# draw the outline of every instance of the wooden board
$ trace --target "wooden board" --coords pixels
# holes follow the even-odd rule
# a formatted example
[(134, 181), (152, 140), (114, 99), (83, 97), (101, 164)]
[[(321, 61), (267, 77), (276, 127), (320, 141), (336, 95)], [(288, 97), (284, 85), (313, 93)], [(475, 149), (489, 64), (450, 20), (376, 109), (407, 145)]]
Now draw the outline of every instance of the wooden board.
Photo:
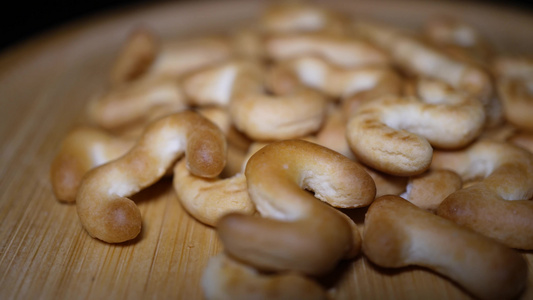
[[(115, 12), (93, 19), (82, 21), (40, 37), (3, 53), (0, 59), (0, 299), (202, 299), (199, 281), (208, 258), (222, 250), (214, 230), (198, 223), (183, 211), (168, 180), (164, 180), (134, 197), (141, 211), (144, 222), (141, 236), (133, 241), (119, 245), (109, 245), (89, 237), (80, 225), (74, 205), (60, 204), (54, 199), (48, 177), (49, 167), (61, 140), (70, 129), (83, 121), (84, 107), (90, 97), (104, 86), (109, 67), (119, 46), (131, 29), (141, 24), (150, 26), (165, 38), (184, 36), (217, 30), (252, 19), (266, 3), (259, 1), (220, 1), (216, 2), (165, 3)], [(460, 2), (384, 1), (328, 1), (329, 5), (360, 17), (368, 17), (413, 27), (419, 26), (432, 13), (454, 14), (478, 27), (503, 49), (518, 52), (533, 48), (533, 16), (524, 13)], [(345, 263), (326, 281), (336, 299), (469, 299), (468, 295), (451, 282), (435, 274), (419, 268), (409, 268), (391, 271), (378, 269), (361, 257)], [(528, 288), (522, 299), (533, 299), (533, 275), (530, 275)], [(533, 253), (525, 253), (533, 274)]]

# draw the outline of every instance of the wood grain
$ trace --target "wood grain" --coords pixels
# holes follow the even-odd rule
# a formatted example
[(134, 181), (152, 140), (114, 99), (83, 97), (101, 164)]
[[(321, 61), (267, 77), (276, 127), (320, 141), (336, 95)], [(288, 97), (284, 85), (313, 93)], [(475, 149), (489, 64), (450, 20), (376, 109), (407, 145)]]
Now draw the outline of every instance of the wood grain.
[[(105, 86), (109, 67), (119, 46), (131, 29), (141, 24), (150, 26), (165, 38), (179, 37), (227, 28), (253, 18), (266, 3), (261, 1), (220, 1), (192, 3), (165, 3), (119, 11), (73, 24), (11, 49), (0, 56), (0, 195), (0, 299), (201, 299), (200, 278), (209, 257), (223, 250), (213, 230), (195, 221), (182, 209), (172, 189), (170, 179), (165, 179), (135, 196), (144, 220), (142, 234), (136, 240), (120, 245), (109, 245), (90, 238), (81, 227), (74, 205), (61, 204), (54, 199), (48, 177), (50, 163), (67, 131), (84, 120), (84, 107), (90, 97)], [(384, 1), (359, 2), (329, 1), (329, 5), (360, 17), (368, 17), (413, 27), (419, 26), (427, 16), (436, 13), (453, 13), (477, 26), (504, 50), (519, 52), (533, 48), (533, 17), (524, 13), (460, 2)], [(321, 279), (336, 299), (470, 299), (468, 295), (454, 284), (438, 275), (419, 268), (409, 268), (391, 271), (377, 268), (363, 258), (343, 263), (331, 276)], [(528, 288), (521, 299), (533, 299), (533, 276), (530, 275)], [(533, 253), (524, 253), (533, 272)]]

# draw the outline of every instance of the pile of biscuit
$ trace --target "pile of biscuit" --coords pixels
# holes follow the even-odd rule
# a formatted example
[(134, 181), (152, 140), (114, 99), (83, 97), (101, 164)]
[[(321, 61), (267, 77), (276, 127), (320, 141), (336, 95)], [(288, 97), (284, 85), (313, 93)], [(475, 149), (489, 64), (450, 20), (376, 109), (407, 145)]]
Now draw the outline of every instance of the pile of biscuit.
[[(55, 195), (61, 202), (75, 202), (81, 223), (90, 236), (112, 244), (134, 239), (141, 230), (141, 213), (129, 197), (166, 176), (172, 176), (177, 198), (191, 216), (208, 226), (215, 227), (225, 251), (210, 260), (201, 282), (206, 299), (324, 299), (331, 296), (316, 278), (329, 274), (341, 261), (363, 255), (376, 265), (391, 269), (415, 264), (432, 270), (462, 286), (469, 294), (482, 299), (508, 299), (522, 294), (528, 279), (528, 264), (519, 251), (533, 248), (533, 59), (499, 53), (474, 27), (451, 17), (433, 17), (416, 32), (394, 25), (356, 19), (322, 7), (292, 2), (271, 5), (252, 23), (223, 34), (165, 41), (147, 27), (133, 30), (116, 57), (107, 86), (88, 102), (87, 113), (90, 124), (73, 129), (64, 140), (50, 170)], [(364, 224), (357, 224), (345, 214), (346, 210), (367, 207)]]

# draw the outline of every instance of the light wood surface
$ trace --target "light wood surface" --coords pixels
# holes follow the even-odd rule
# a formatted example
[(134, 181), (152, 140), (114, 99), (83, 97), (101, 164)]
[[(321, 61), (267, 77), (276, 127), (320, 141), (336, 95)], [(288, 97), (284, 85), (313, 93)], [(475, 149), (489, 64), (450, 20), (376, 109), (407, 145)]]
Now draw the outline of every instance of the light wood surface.
[[(200, 278), (209, 257), (223, 250), (213, 230), (198, 223), (183, 211), (172, 189), (170, 180), (164, 180), (135, 196), (144, 220), (142, 234), (134, 241), (119, 245), (109, 245), (90, 238), (81, 227), (74, 205), (61, 204), (54, 199), (49, 181), (49, 167), (61, 140), (72, 127), (83, 122), (85, 104), (91, 96), (105, 85), (110, 65), (119, 46), (131, 29), (141, 24), (149, 26), (166, 38), (180, 37), (227, 28), (254, 18), (265, 3), (258, 1), (219, 1), (215, 2), (165, 3), (118, 11), (76, 23), (13, 48), (0, 55), (0, 299), (201, 299)], [(418, 26), (432, 13), (454, 14), (478, 27), (503, 50), (521, 52), (533, 48), (533, 17), (525, 13), (461, 2), (391, 1), (329, 1), (331, 6), (359, 17), (368, 17), (412, 27)], [(337, 271), (324, 281), (336, 299), (470, 299), (467, 294), (451, 282), (435, 274), (419, 268), (407, 268), (393, 271), (376, 268), (363, 258), (341, 264)], [(529, 286), (521, 299), (533, 299), (533, 274), (529, 274)], [(525, 253), (532, 273), (533, 253)], [(358, 211), (356, 217), (361, 219), (365, 211)]]

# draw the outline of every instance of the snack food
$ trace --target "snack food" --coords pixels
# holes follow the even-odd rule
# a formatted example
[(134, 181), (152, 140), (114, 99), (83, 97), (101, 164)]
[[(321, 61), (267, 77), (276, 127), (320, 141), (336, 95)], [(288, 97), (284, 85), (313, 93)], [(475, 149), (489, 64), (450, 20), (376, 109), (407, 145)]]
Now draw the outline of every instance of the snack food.
[(79, 188), (76, 200), (77, 212), (83, 226), (90, 235), (109, 243), (120, 243), (134, 238), (139, 234), (141, 227), (141, 215), (135, 203), (127, 197), (135, 193), (160, 179), (176, 160), (186, 153), (187, 167), (192, 173), (200, 176), (211, 177), (217, 176), (222, 170), (225, 164), (226, 144), (224, 136), (218, 127), (196, 113), (189, 111), (184, 111), (161, 119), (151, 124), (145, 131), (134, 147), (123, 156), (111, 162), (91, 170), (85, 177)]
[(89, 170), (121, 156), (129, 150), (134, 145), (134, 140), (130, 139), (119, 138), (97, 128), (83, 126), (73, 129), (63, 140), (61, 146), (51, 165), (50, 174), (51, 182), (54, 193), (57, 199), (64, 202), (74, 202), (78, 188), (83, 177)]
[(417, 206), (417, 207), (431, 211), (436, 211), (443, 200), (452, 193), (458, 190), (462, 187), (462, 179), (458, 174), (450, 170), (438, 169), (432, 169), (420, 175), (410, 177), (405, 188), (405, 192), (400, 196)]
[(252, 139), (268, 141), (300, 137), (318, 130), (325, 116), (326, 99), (319, 92), (306, 88), (298, 88), (284, 95), (276, 96), (269, 95), (265, 92), (263, 79), (241, 73), (235, 83), (231, 101), (229, 105), (229, 112), (236, 127)]
[(401, 82), (400, 76), (391, 67), (370, 64), (367, 66), (354, 68), (340, 67), (328, 62), (320, 57), (302, 55), (279, 63), (272, 67), (270, 77), (270, 84), (273, 90), (282, 92), (288, 89), (289, 90), (294, 86), (300, 84), (316, 89), (329, 96), (333, 99), (341, 98), (341, 101), (353, 95), (371, 90), (394, 93), (400, 90)]
[(241, 173), (237, 173), (231, 177), (223, 179), (213, 178), (206, 178), (194, 175), (190, 173), (186, 166), (186, 162), (183, 160), (176, 164), (173, 174), (173, 185), (180, 202), (187, 211), (198, 220), (206, 225), (215, 226), (221, 217), (229, 213), (236, 212), (244, 214), (254, 214), (255, 208), (248, 194), (245, 176)]
[(520, 254), (500, 244), (489, 238), (465, 229), (454, 223), (434, 215), (417, 207), (398, 196), (384, 196), (375, 200), (367, 212), (363, 237), (363, 252), (373, 262), (381, 266), (397, 268), (409, 265), (417, 265), (429, 268), (452, 279), (477, 297), (484, 299), (511, 299), (520, 293), (526, 285), (527, 271), (527, 264)]
[(96, 97), (90, 102), (87, 108), (87, 113), (91, 122), (98, 126), (107, 130), (115, 130), (136, 124), (140, 124), (144, 126), (162, 116), (173, 112), (177, 112), (189, 108), (185, 98), (176, 78), (171, 76), (158, 76), (156, 77), (143, 77), (134, 81), (125, 83), (119, 86), (116, 86)]
[(319, 284), (308, 278), (294, 273), (276, 274), (264, 274), (249, 266), (241, 263), (229, 257), (224, 253), (220, 253), (210, 259), (202, 277), (202, 285), (206, 299), (225, 299), (229, 300), (246, 299), (322, 299), (328, 299), (327, 294), (323, 287)]
[[(331, 150), (315, 144), (299, 140), (290, 140), (269, 144), (258, 151), (248, 160), (245, 173), (247, 179), (250, 196), (263, 218), (252, 217), (234, 214), (230, 214), (222, 218), (218, 224), (218, 233), (229, 254), (261, 269), (272, 271), (291, 270), (313, 275), (322, 274), (329, 271), (342, 259), (357, 253), (357, 241), (354, 241), (354, 234), (358, 236), (357, 228), (337, 211), (325, 204), (318, 201), (315, 197), (333, 206), (346, 208), (366, 206), (374, 199), (375, 187), (371, 178), (358, 164)], [(305, 190), (313, 191), (315, 196), (310, 195)]]
[(282, 2), (273, 4), (267, 7), (262, 14), (258, 23), (261, 30), (270, 33), (290, 33), (313, 32), (325, 32), (333, 34), (343, 34), (346, 30), (349, 19), (343, 15), (322, 7), (307, 3), (291, 2)]
[(484, 124), (485, 116), (483, 108), (478, 101), (465, 101), (464, 103), (447, 105), (424, 103), (415, 98), (400, 98), (392, 96), (386, 96), (364, 104), (350, 120), (347, 126), (347, 139), (357, 158), (371, 167), (390, 174), (407, 176), (419, 174), (428, 169), (431, 162), (433, 146), (443, 148), (459, 148), (469, 143), (479, 135)]
[(533, 201), (528, 200), (533, 197), (533, 153), (508, 143), (484, 140), (476, 142), (463, 150), (450, 153), (440, 152), (435, 154), (432, 165), (453, 170), (460, 174), (464, 181), (473, 180), (481, 180), (469, 186), (455, 192), (450, 195), (442, 202), (437, 211), (439, 215), (493, 238), (511, 247), (523, 249), (533, 249)]
[[(176, 110), (195, 110), (216, 124), (227, 141), (227, 165), (223, 178), (201, 177), (186, 168), (186, 160), (175, 161), (154, 150), (153, 158), (169, 161), (163, 169), (174, 170), (174, 186), (179, 200), (193, 218), (216, 229), (225, 247), (225, 253), (215, 258), (205, 271), (203, 287), (207, 296), (247, 297), (246, 288), (255, 288), (254, 296), (267, 297), (278, 282), (285, 297), (304, 294), (307, 287), (319, 297), (325, 296), (321, 286), (305, 276), (325, 275), (342, 260), (357, 257), (361, 241), (358, 226), (374, 225), (371, 219), (354, 221), (334, 208), (353, 209), (370, 205), (376, 196), (388, 194), (400, 195), (430, 211), (438, 211), (440, 216), (420, 217), (451, 224), (440, 217), (448, 206), (453, 213), (466, 211), (464, 204), (450, 199), (482, 195), (487, 201), (467, 200), (478, 208), (474, 218), (497, 226), (483, 225), (482, 234), (500, 239), (507, 247), (476, 237), (491, 252), (500, 254), (483, 256), (504, 275), (510, 272), (499, 264), (509, 258), (510, 268), (516, 270), (514, 282), (504, 288), (494, 272), (483, 270), (479, 281), (501, 290), (502, 294), (481, 291), (479, 286), (452, 269), (444, 269), (445, 274), (480, 297), (517, 295), (527, 277), (518, 254), (508, 247), (530, 249), (523, 241), (532, 239), (526, 232), (532, 232), (530, 191), (522, 188), (530, 184), (529, 156), (522, 150), (502, 151), (503, 156), (487, 154), (485, 160), (462, 161), (459, 166), (439, 158), (444, 150), (452, 156), (481, 145), (476, 155), (494, 147), (490, 139), (498, 139), (506, 150), (509, 142), (519, 142), (515, 133), (527, 134), (527, 128), (503, 114), (502, 95), (495, 94), (493, 79), (520, 77), (523, 82), (530, 72), (523, 64), (509, 63), (498, 72), (489, 68), (495, 56), (485, 40), (466, 24), (450, 22), (428, 24), (427, 32), (407, 34), (388, 26), (362, 22), (313, 6), (289, 4), (273, 6), (252, 26), (236, 29), (228, 34), (165, 42), (144, 31), (133, 35), (112, 72), (108, 95), (120, 95), (122, 90), (139, 91), (136, 87), (146, 86), (149, 92), (128, 94), (120, 101), (102, 100), (100, 108), (120, 103), (125, 105), (108, 122), (120, 122), (108, 127), (120, 127), (130, 123), (138, 129)], [(108, 239), (86, 224), (101, 223), (114, 207), (91, 206), (90, 191), (101, 183), (93, 178), (94, 171), (86, 178), (82, 195), (87, 196), (78, 207), (82, 222), (94, 236), (113, 243), (131, 238), (138, 226), (125, 238), (111, 227)], [(428, 239), (433, 240), (446, 229), (423, 221)], [(479, 184), (464, 174), (482, 170), (496, 171)], [(158, 98), (147, 97), (152, 91), (161, 96), (158, 82), (180, 97)], [(243, 280), (233, 295), (229, 289), (235, 283), (220, 277), (230, 273)], [(501, 200), (500, 189), (522, 195), (519, 201)], [(474, 236), (451, 225), (442, 225), (458, 236)], [(411, 231), (401, 224), (380, 238), (392, 240), (391, 232)], [(450, 180), (445, 190), (439, 180), (423, 183), (437, 175)], [(363, 255), (372, 259), (380, 256), (380, 249), (372, 248)], [(104, 109), (92, 109), (93, 119), (105, 118)], [(431, 248), (415, 237), (411, 244)], [(518, 108), (527, 115), (529, 106)], [(134, 213), (136, 205), (126, 201)], [(102, 214), (86, 222), (95, 212)], [(371, 207), (368, 217), (376, 219)], [(465, 252), (477, 254), (475, 247)], [(285, 280), (296, 284), (287, 288)], [(347, 167), (353, 174), (342, 173)], [(418, 149), (408, 142), (418, 142)], [(251, 216), (256, 209), (261, 216)], [(414, 221), (421, 215), (412, 213)]]
[(490, 79), (487, 73), (477, 66), (471, 63), (461, 61), (451, 57), (431, 46), (425, 43), (419, 38), (413, 35), (391, 27), (381, 24), (361, 21), (356, 23), (355, 28), (357, 32), (384, 49), (390, 54), (395, 64), (399, 65), (403, 69), (416, 75), (442, 80), (453, 87), (466, 92), (470, 95), (477, 97), (486, 104), (492, 91)]
[(297, 34), (291, 34), (275, 35), (269, 38), (265, 43), (265, 48), (268, 56), (275, 60), (283, 60), (304, 55), (316, 55), (325, 59), (334, 64), (345, 67), (358, 67), (372, 65), (386, 64), (389, 58), (378, 48), (367, 42), (361, 39), (356, 39), (343, 36), (335, 36), (323, 33), (299, 33)]
[(115, 86), (120, 85), (134, 80), (140, 77), (148, 70), (155, 59), (159, 50), (159, 42), (155, 34), (143, 28), (139, 28), (131, 33), (120, 50), (116, 60), (110, 71), (110, 85)]
[(487, 40), (476, 28), (465, 22), (449, 16), (436, 16), (428, 20), (423, 27), (423, 37), (428, 40), (433, 44), (442, 49), (447, 53), (458, 59), (480, 65), (485, 67), (489, 64), (493, 57), (494, 51)]
[(494, 60), (494, 68), (497, 80), (497, 89), (503, 105), (503, 111), (507, 120), (511, 123), (519, 128), (529, 131), (533, 131), (533, 123), (530, 112), (533, 108), (533, 59), (521, 57), (511, 57), (501, 56)]

